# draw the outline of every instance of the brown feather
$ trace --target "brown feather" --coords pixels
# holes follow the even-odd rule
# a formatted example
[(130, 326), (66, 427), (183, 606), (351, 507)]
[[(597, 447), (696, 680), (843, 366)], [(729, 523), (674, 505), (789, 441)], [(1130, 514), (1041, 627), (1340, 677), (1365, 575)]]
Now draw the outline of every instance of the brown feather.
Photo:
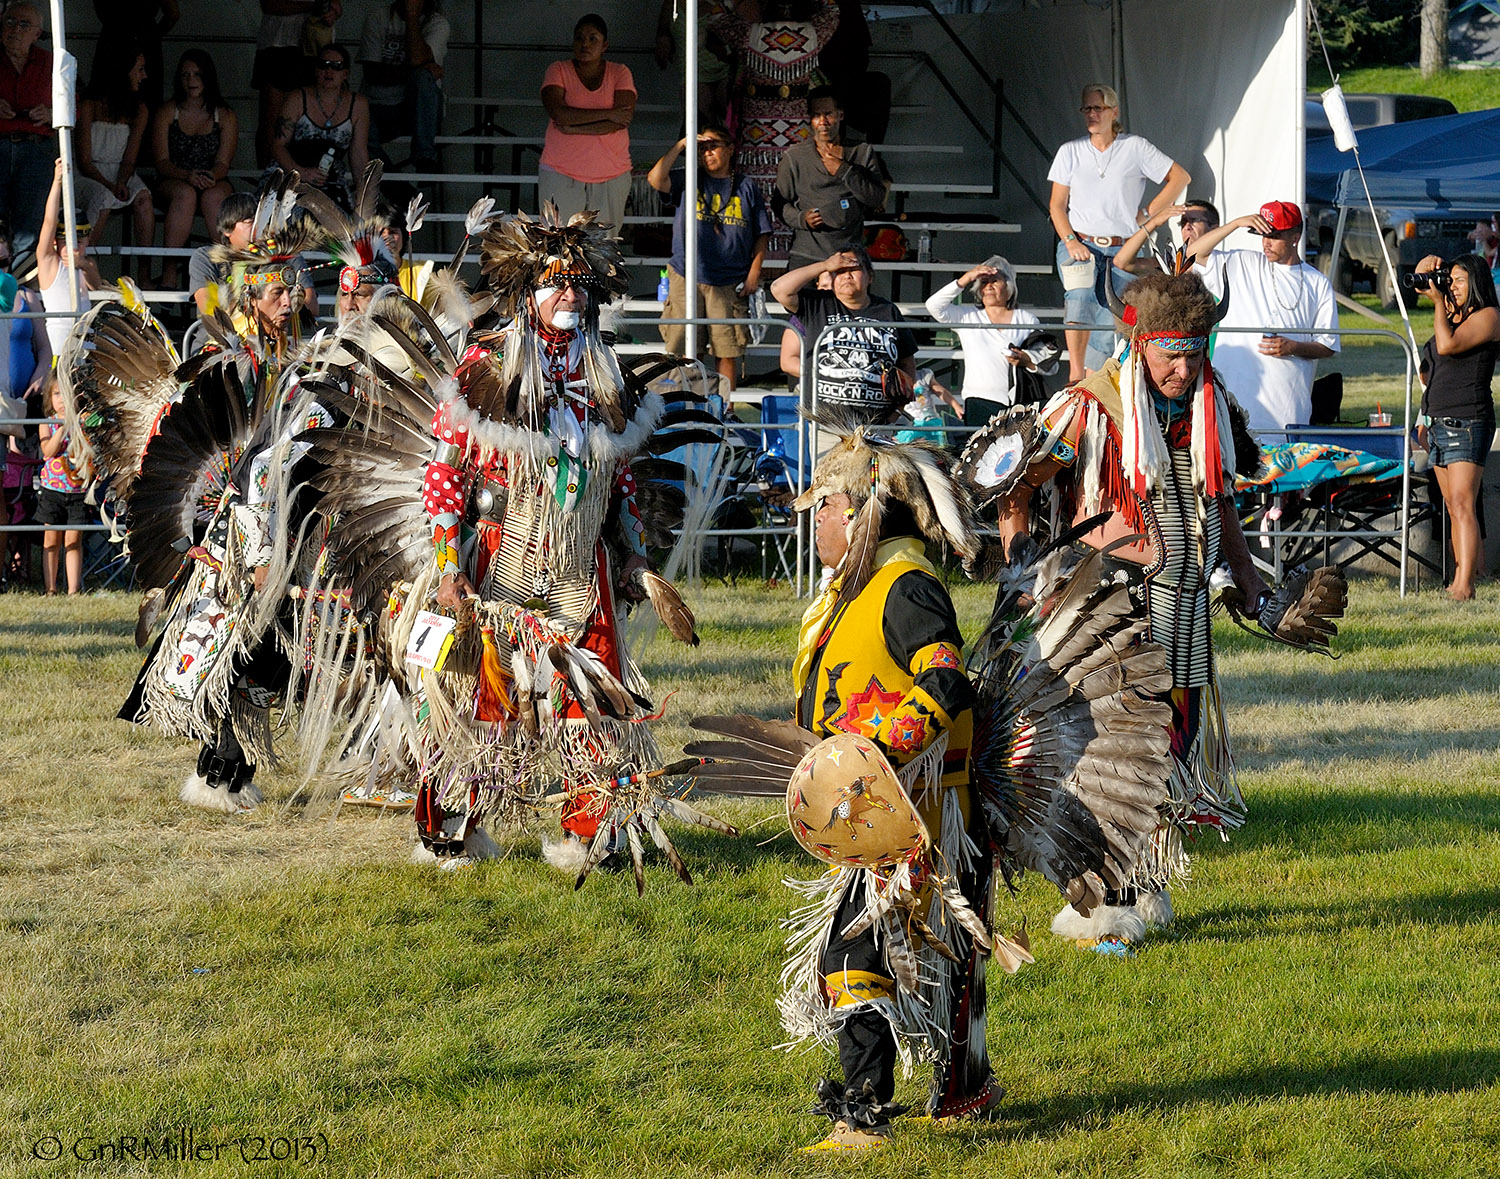
[(695, 616), (670, 581), (647, 569), (643, 569), (638, 572), (638, 577), (656, 613), (671, 635), (679, 641), (697, 647), (700, 641), (695, 629)]

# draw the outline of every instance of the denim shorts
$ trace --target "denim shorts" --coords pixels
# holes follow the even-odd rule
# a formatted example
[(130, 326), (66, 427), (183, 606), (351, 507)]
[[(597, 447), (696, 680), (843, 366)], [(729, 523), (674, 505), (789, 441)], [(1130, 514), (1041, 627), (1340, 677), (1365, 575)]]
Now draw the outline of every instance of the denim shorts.
[[(1077, 330), (1087, 325), (1092, 328), (1088, 347), (1087, 368), (1094, 369), (1100, 368), (1113, 349), (1115, 320), (1111, 311), (1096, 300), (1094, 286), (1064, 291), (1064, 327)], [(1096, 267), (1110, 266), (1116, 292), (1120, 293), (1133, 279), (1133, 275), (1114, 271), (1110, 262), (1121, 247), (1101, 247), (1085, 241), (1094, 258)], [(1065, 243), (1059, 239), (1056, 250), (1056, 261), (1059, 278), (1062, 273), (1062, 267), (1071, 261)]]
[(1433, 417), (1428, 427), (1431, 465), (1442, 468), (1453, 463), (1466, 462), (1483, 466), (1490, 449), (1495, 431), (1494, 417), (1469, 418)]

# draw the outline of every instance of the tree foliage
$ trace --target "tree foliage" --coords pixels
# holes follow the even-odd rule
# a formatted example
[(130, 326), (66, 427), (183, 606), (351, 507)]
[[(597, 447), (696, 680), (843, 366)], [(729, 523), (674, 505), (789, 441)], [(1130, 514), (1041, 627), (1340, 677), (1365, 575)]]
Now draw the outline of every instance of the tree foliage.
[[(1387, 66), (1411, 63), (1418, 58), (1421, 0), (1313, 0), (1334, 71), (1370, 66)], [(1309, 58), (1321, 64), (1322, 56), (1314, 27), (1310, 18), (1308, 38)]]

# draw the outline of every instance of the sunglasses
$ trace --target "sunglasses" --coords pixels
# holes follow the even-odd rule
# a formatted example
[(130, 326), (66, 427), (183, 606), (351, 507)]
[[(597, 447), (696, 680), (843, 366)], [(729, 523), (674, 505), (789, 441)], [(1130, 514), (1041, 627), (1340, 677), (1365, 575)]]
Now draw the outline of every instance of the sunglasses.
[(1091, 113), (1101, 113), (1115, 108), (1101, 105), (1085, 105), (1080, 108), (1080, 113), (1090, 114)]
[(698, 141), (698, 150), (702, 152), (708, 152), (724, 150), (728, 149), (730, 145), (724, 141), (715, 139), (716, 140), (702, 140)]
[(1193, 224), (1197, 225), (1208, 226), (1210, 223), (1208, 218), (1199, 216), (1184, 216), (1179, 219), (1179, 225), (1184, 225)]
[(317, 65), (321, 69), (333, 70), (342, 72), (350, 68), (348, 64), (339, 60), (320, 60)]

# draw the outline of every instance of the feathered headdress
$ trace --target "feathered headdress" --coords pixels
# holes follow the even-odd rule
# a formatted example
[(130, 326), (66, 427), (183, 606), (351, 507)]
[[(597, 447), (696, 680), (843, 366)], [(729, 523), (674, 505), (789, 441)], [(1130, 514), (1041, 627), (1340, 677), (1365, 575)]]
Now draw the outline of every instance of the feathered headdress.
[(236, 249), (222, 243), (210, 249), (210, 260), (228, 268), (230, 285), (236, 304), (251, 297), (259, 287), (281, 283), (293, 291), (294, 306), (301, 290), (298, 258), (303, 252), (318, 249), (323, 243), (323, 234), (315, 221), (299, 214), (298, 174), (276, 171), (270, 173), (262, 184), (252, 222), (251, 239), (245, 249)]
[(596, 213), (589, 210), (576, 214), (563, 223), (555, 205), (548, 200), (536, 220), (523, 213), (503, 216), (486, 227), (480, 245), (482, 271), (496, 299), (496, 308), (503, 316), (521, 316), (530, 293), (564, 278), (591, 291), (596, 297), (590, 300), (589, 313), (597, 316), (597, 303), (628, 291), (628, 277), (618, 241), (596, 222)]
[(841, 601), (852, 600), (868, 583), (874, 571), (875, 551), (880, 541), (908, 526), (903, 516), (908, 514), (916, 533), (934, 542), (946, 544), (970, 560), (979, 554), (981, 542), (973, 527), (974, 513), (964, 488), (955, 482), (944, 464), (944, 452), (922, 442), (897, 443), (856, 427), (814, 469), (810, 487), (793, 504), (800, 510), (812, 508), (827, 495), (848, 494), (854, 514), (850, 527), (850, 546), (839, 567)]
[(348, 294), (364, 285), (377, 287), (394, 284), (398, 276), (398, 264), (381, 234), (385, 225), (377, 213), (384, 165), (376, 159), (367, 165), (356, 193), (352, 216), (344, 212), (321, 190), (305, 185), (298, 185), (296, 199), (326, 237), (326, 247), (333, 256), (333, 264), (339, 268), (339, 289)]

